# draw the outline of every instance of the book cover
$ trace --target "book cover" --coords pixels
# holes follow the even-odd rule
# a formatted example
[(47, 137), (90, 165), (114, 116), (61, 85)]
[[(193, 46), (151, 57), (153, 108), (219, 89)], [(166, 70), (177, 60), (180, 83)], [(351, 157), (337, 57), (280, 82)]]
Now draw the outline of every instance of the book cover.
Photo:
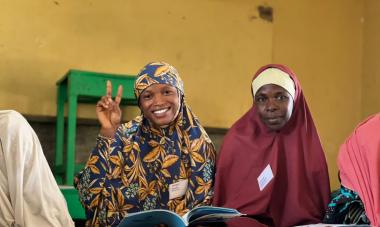
[(201, 206), (193, 209), (187, 213), (182, 217), (174, 212), (167, 210), (162, 209), (158, 209), (143, 211), (135, 213), (128, 214), (128, 216), (124, 218), (118, 226), (121, 227), (153, 227), (160, 224), (164, 224), (169, 227), (185, 227), (197, 224), (202, 224), (210, 223), (223, 222), (231, 218), (241, 216), (243, 215), (235, 209), (219, 207), (207, 206)]

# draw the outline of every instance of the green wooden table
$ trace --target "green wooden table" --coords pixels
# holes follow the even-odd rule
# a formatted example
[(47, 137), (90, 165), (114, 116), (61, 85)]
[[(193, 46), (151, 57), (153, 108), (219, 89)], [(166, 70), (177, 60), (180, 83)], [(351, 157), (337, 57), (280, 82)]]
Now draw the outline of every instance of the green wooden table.
[[(83, 164), (75, 164), (75, 158), (76, 126), (77, 108), (79, 103), (96, 103), (100, 98), (106, 94), (106, 81), (111, 80), (113, 87), (112, 96), (115, 96), (119, 85), (123, 85), (122, 105), (138, 105), (134, 95), (134, 86), (135, 76), (127, 75), (121, 75), (74, 70), (69, 70), (57, 83), (57, 106), (56, 129), (56, 142), (55, 153), (54, 174), (58, 184), (63, 184), (66, 186), (72, 186), (73, 182), (74, 174), (78, 172), (83, 166)], [(75, 201), (79, 202), (77, 194), (69, 190), (76, 190), (71, 187), (63, 187), (62, 191), (68, 201), (69, 210), (72, 217), (77, 216), (83, 217), (83, 211), (79, 214), (73, 215), (70, 209), (70, 203)], [(65, 136), (65, 105), (67, 102), (67, 127)], [(66, 153), (64, 153), (64, 145), (66, 144)], [(74, 208), (77, 209), (75, 204)], [(65, 142), (66, 135), (66, 143)]]

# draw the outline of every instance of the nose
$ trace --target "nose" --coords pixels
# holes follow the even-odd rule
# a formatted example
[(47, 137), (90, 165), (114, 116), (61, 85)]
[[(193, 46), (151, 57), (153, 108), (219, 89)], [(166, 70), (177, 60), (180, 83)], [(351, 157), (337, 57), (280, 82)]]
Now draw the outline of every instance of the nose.
[(161, 94), (157, 94), (156, 96), (155, 94), (153, 101), (153, 105), (158, 106), (162, 105), (164, 102), (164, 96)]
[(273, 98), (269, 98), (266, 104), (266, 111), (271, 112), (273, 112), (277, 110), (278, 108), (278, 106), (275, 99)]

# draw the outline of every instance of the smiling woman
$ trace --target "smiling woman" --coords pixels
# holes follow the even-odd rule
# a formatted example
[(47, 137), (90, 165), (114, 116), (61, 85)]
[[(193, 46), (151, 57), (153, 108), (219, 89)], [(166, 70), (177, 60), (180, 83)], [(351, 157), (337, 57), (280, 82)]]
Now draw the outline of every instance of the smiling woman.
[(180, 98), (176, 88), (169, 85), (161, 84), (153, 84), (153, 85), (145, 89), (141, 95), (139, 102), (142, 111), (144, 116), (150, 120), (156, 128), (168, 126), (175, 118), (178, 114), (180, 105)]
[(300, 85), (294, 73), (288, 67), (273, 64), (262, 67), (255, 75), (252, 84), (252, 92), (254, 100), (254, 104), (248, 112), (232, 126), (224, 139), (217, 164), (215, 187), (214, 205), (234, 208), (250, 216), (253, 224), (247, 224), (247, 220), (237, 219), (229, 222), (229, 226), (258, 226), (257, 221), (265, 225), (284, 227), (321, 222), (329, 197), (329, 181), (326, 161), (320, 141)]
[(215, 159), (215, 149), (210, 139), (194, 114), (186, 103), (184, 94), (183, 83), (176, 69), (172, 66), (163, 62), (154, 62), (145, 66), (138, 75), (135, 84), (135, 92), (142, 114), (131, 121), (120, 125), (121, 113), (119, 105), (123, 88), (119, 86), (116, 98), (111, 98), (112, 84), (107, 81), (106, 94), (97, 104), (97, 115), (101, 125), (100, 135), (97, 139), (97, 143), (85, 167), (74, 180), (79, 193), (81, 201), (86, 210), (87, 226), (116, 226), (129, 213), (153, 209), (168, 209), (182, 215), (191, 209), (197, 206), (210, 204), (213, 187)]

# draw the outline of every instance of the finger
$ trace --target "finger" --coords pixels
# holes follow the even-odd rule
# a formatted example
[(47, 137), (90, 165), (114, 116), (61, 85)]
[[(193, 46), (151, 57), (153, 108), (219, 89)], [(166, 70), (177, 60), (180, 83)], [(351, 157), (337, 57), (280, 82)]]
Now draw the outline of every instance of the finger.
[(106, 109), (110, 106), (104, 102), (100, 101), (99, 101), (96, 106), (97, 107), (99, 107), (103, 109)]
[(100, 105), (106, 107), (107, 109), (110, 103), (109, 98), (105, 96), (104, 95), (101, 99), (101, 100), (98, 101), (97, 106)]
[(108, 105), (113, 102), (111, 97), (105, 96), (104, 95), (101, 99), (101, 100), (104, 104)]
[(112, 85), (111, 81), (107, 80), (106, 89), (106, 96), (108, 97), (112, 97)]
[(115, 98), (115, 101), (117, 105), (119, 105), (121, 101), (122, 97), (122, 93), (123, 89), (122, 85), (119, 85), (118, 88), (117, 94)]

